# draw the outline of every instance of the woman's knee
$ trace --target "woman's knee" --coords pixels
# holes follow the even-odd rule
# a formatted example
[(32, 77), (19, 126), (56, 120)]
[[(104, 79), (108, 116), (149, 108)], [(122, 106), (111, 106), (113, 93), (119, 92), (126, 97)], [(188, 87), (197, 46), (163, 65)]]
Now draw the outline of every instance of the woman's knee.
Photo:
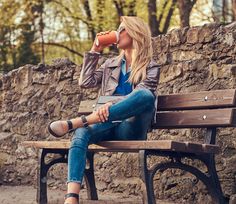
[(140, 88), (142, 89), (137, 89), (136, 92), (136, 94), (140, 95), (140, 99), (141, 98), (146, 102), (150, 103), (154, 103), (155, 101), (155, 97), (154, 95), (149, 89), (145, 88)]
[(77, 128), (74, 133), (71, 143), (71, 148), (75, 147), (86, 148), (88, 145), (89, 140), (90, 136), (90, 134), (87, 128)]

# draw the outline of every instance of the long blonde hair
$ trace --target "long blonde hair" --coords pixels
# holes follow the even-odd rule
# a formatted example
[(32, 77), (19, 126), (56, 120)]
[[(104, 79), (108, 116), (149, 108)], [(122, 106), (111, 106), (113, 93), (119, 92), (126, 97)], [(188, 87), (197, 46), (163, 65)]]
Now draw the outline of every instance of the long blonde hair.
[[(128, 34), (129, 34), (133, 41), (132, 50), (132, 55), (131, 70), (130, 75), (127, 81), (131, 82), (132, 84), (136, 84), (145, 79), (146, 79), (146, 69), (153, 55), (152, 38), (150, 29), (147, 23), (142, 19), (138, 17), (134, 16), (121, 16), (121, 20), (124, 24), (124, 26)], [(123, 56), (124, 52), (124, 50), (123, 49), (119, 55), (119, 56)]]

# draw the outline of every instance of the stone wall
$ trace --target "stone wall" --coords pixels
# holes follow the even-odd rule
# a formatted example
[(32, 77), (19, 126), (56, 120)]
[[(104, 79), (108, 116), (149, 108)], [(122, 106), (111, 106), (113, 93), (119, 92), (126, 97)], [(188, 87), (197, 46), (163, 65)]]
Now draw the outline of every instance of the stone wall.
[[(210, 90), (235, 88), (236, 48), (235, 44), (236, 40), (236, 23), (224, 26), (216, 24), (209, 24), (202, 27), (196, 27), (173, 30), (166, 34), (158, 37), (154, 39), (155, 54), (155, 58), (158, 63), (162, 65), (159, 85), (158, 90), (158, 94), (179, 93), (185, 93)], [(217, 130), (217, 142), (221, 147), (221, 154), (217, 156), (216, 160), (218, 173), (224, 193), (229, 197), (236, 193), (236, 168), (235, 164), (236, 160), (236, 130), (233, 128)], [(204, 191), (201, 184), (195, 186), (189, 180), (190, 177), (177, 171), (168, 173), (162, 179), (157, 178), (159, 182), (157, 193), (160, 197), (167, 197), (171, 196), (177, 198), (190, 201), (198, 199), (198, 203), (206, 203), (208, 198), (203, 197)], [(187, 140), (191, 141), (203, 140), (203, 134), (205, 130), (190, 129), (162, 131), (157, 132), (150, 138), (163, 139), (168, 139)], [(180, 175), (181, 181), (175, 178), (173, 182), (173, 175)], [(178, 188), (173, 188), (177, 183), (180, 184)], [(189, 186), (188, 194), (184, 193)], [(200, 192), (196, 196), (195, 192)], [(202, 164), (195, 163), (198, 166)], [(165, 188), (165, 192), (161, 191)]]
[[(36, 185), (38, 153), (36, 149), (24, 148), (19, 142), (26, 140), (56, 140), (46, 132), (47, 125), (51, 120), (75, 117), (81, 100), (97, 98), (98, 89), (79, 89), (78, 82), (81, 66), (76, 65), (67, 59), (61, 59), (53, 61), (52, 65), (40, 66), (26, 65), (5, 75), (0, 75), (0, 184), (14, 185), (19, 184), (32, 184)], [(216, 24), (209, 24), (202, 27), (196, 27), (173, 30), (166, 34), (153, 39), (155, 60), (161, 65), (161, 74), (157, 94), (178, 93), (184, 93), (207, 90), (235, 88), (236, 49), (235, 45), (236, 39), (236, 23), (225, 26)], [(100, 153), (95, 156), (97, 186), (99, 191), (122, 192), (126, 195), (132, 194), (141, 195), (141, 183), (139, 177), (137, 154), (132, 153), (128, 154), (122, 153)], [(159, 198), (181, 201), (181, 203), (205, 203), (210, 202), (202, 184), (193, 182), (194, 178), (187, 174), (180, 171), (169, 170), (161, 175), (157, 174), (155, 178), (156, 194)], [(217, 141), (222, 150), (216, 161), (218, 172), (224, 193), (229, 197), (236, 194), (236, 130), (232, 128), (218, 130)], [(184, 129), (182, 130), (165, 130), (154, 131), (148, 135), (149, 139), (203, 140), (203, 129)], [(65, 188), (67, 165), (56, 165), (49, 174), (49, 186)], [(150, 158), (150, 165), (156, 160), (161, 158)], [(100, 64), (105, 60), (101, 58)], [(200, 162), (195, 165), (201, 166)], [(68, 134), (67, 138), (72, 137)]]

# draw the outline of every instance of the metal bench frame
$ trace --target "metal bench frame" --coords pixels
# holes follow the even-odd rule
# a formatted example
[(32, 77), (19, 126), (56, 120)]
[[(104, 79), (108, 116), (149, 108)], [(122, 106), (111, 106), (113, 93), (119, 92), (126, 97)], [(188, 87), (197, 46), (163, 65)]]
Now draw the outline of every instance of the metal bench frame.
[[(228, 203), (228, 199), (224, 197), (219, 180), (216, 170), (215, 165), (215, 158), (214, 154), (210, 154), (206, 153), (200, 154), (181, 152), (166, 151), (154, 150), (139, 150), (139, 166), (141, 174), (141, 178), (145, 184), (146, 188), (146, 201), (148, 204), (152, 204), (156, 203), (155, 199), (153, 181), (154, 175), (159, 171), (163, 172), (164, 171), (171, 168), (184, 170), (196, 176), (197, 180), (201, 180), (205, 185), (207, 189), (215, 203)], [(38, 180), (38, 185), (39, 187), (37, 195), (37, 199), (39, 204), (47, 204), (47, 174), (50, 168), (54, 165), (60, 163), (68, 163), (68, 150), (56, 149), (46, 149), (42, 149), (41, 157), (39, 167), (40, 165)], [(85, 180), (87, 188), (87, 195), (89, 200), (98, 200), (98, 196), (96, 187), (95, 183), (94, 168), (94, 156), (95, 152), (87, 151), (87, 159), (89, 163), (89, 168), (85, 168)], [(181, 160), (185, 158), (196, 159), (202, 161), (206, 165), (208, 172), (203, 172), (197, 168), (193, 166), (183, 163)], [(148, 169), (147, 164), (147, 160), (148, 156), (157, 156), (166, 157), (170, 158), (170, 161), (155, 164), (151, 169)], [(214, 145), (216, 136), (216, 128), (208, 128), (205, 137), (205, 141), (209, 142)], [(45, 163), (45, 159), (48, 154), (58, 154), (61, 156), (51, 160), (49, 163)]]

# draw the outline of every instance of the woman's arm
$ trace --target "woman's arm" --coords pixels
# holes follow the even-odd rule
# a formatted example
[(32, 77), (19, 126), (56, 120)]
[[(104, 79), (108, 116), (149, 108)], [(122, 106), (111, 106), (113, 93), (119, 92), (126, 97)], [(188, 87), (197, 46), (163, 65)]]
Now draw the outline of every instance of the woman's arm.
[(79, 86), (82, 88), (91, 88), (95, 87), (100, 86), (102, 81), (103, 71), (105, 67), (105, 62), (97, 69), (96, 69), (100, 55), (100, 53), (91, 51), (87, 51), (89, 52), (85, 52), (83, 60), (82, 68), (79, 79)]
[(90, 51), (85, 52), (83, 60), (82, 68), (79, 79), (79, 86), (82, 88), (91, 88), (95, 87), (100, 86), (102, 81), (103, 71), (105, 67), (106, 63), (106, 61), (97, 69), (96, 69), (101, 51), (107, 46), (105, 45), (101, 45), (97, 46), (94, 39), (94, 41), (92, 47)]

